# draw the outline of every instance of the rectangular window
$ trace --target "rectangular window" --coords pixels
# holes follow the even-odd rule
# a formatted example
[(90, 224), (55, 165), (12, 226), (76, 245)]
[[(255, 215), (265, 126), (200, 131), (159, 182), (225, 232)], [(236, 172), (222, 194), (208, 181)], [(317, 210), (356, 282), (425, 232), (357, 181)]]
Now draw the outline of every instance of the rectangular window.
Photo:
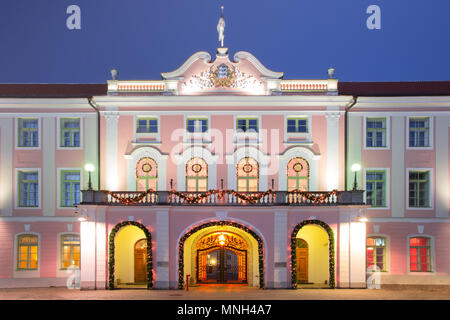
[(430, 119), (427, 117), (415, 117), (413, 118), (409, 118), (409, 147), (430, 147), (429, 138), (429, 133)]
[(186, 128), (189, 133), (202, 133), (207, 132), (208, 128), (208, 123), (207, 119), (187, 119)]
[(287, 133), (308, 133), (308, 120), (305, 118), (288, 118), (287, 121)]
[(386, 147), (386, 118), (366, 118), (366, 147), (372, 147), (377, 148), (382, 147)]
[(38, 182), (39, 176), (38, 171), (18, 171), (19, 195), (19, 207), (39, 207), (39, 180)]
[(366, 239), (366, 246), (367, 268), (368, 270), (373, 272), (378, 271), (385, 271), (385, 264), (386, 260), (385, 255), (385, 249), (386, 247), (385, 242), (385, 238), (379, 237), (370, 237)]
[(410, 272), (431, 272), (431, 266), (430, 243), (430, 238), (418, 237), (420, 238), (410, 238)]
[(430, 171), (409, 171), (409, 207), (418, 207), (418, 208), (422, 207), (426, 208), (430, 207), (429, 191), (430, 191)]
[(73, 170), (65, 170), (61, 172), (61, 201), (60, 205), (63, 207), (72, 207), (75, 205), (80, 203), (80, 171), (76, 170), (72, 171)]
[(80, 237), (77, 235), (62, 235), (61, 238), (61, 268), (66, 269), (71, 266), (80, 267)]
[(252, 118), (238, 118), (236, 124), (236, 130), (242, 132), (258, 132), (258, 119)]
[(366, 203), (374, 207), (386, 207), (386, 171), (366, 171)]
[(34, 235), (22, 235), (18, 237), (17, 267), (17, 269), (24, 270), (36, 270), (38, 266), (38, 237)]
[(65, 118), (60, 120), (60, 147), (80, 147), (80, 118)]
[(158, 119), (156, 118), (138, 118), (137, 121), (136, 133), (158, 133)]
[(18, 139), (18, 147), (39, 147), (39, 119), (35, 118), (36, 119), (26, 118), (18, 118), (18, 128), (19, 132)]

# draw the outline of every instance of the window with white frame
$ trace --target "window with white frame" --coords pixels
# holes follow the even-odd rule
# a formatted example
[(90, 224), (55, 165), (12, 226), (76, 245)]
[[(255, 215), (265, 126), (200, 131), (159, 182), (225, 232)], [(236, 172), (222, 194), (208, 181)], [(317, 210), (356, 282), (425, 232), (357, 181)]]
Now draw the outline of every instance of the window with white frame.
[(366, 118), (366, 147), (371, 148), (386, 148), (386, 118)]
[(75, 205), (80, 203), (80, 185), (81, 175), (80, 170), (61, 170), (60, 175), (61, 180), (60, 207), (72, 207)]
[(31, 234), (22, 234), (17, 237), (17, 270), (38, 270), (38, 236)]
[(287, 133), (290, 134), (300, 133), (301, 134), (306, 134), (309, 132), (308, 125), (308, 118), (288, 117), (287, 120)]
[(61, 240), (60, 244), (61, 248), (61, 256), (60, 254), (61, 262), (61, 269), (66, 269), (71, 266), (80, 267), (80, 236), (76, 234), (66, 234), (61, 236)]
[(414, 208), (426, 208), (430, 207), (430, 171), (426, 170), (409, 170), (408, 175), (409, 183), (408, 181), (409, 190), (408, 201), (409, 207)]
[(18, 125), (18, 147), (39, 147), (39, 118), (19, 118), (17, 123)]
[(158, 132), (158, 119), (155, 117), (138, 117), (136, 121), (136, 133), (139, 134), (157, 134)]
[(386, 271), (386, 239), (383, 237), (368, 237), (366, 240), (366, 251), (367, 269), (374, 272), (377, 271)]
[(80, 118), (60, 118), (60, 147), (65, 148), (73, 148), (80, 147), (80, 137), (81, 133), (80, 128)]
[(409, 147), (430, 147), (430, 117), (409, 117)]
[(382, 170), (367, 170), (366, 173), (366, 204), (370, 205), (373, 207), (386, 207), (387, 203), (386, 198), (387, 198), (386, 187), (386, 171)]
[(431, 265), (431, 243), (430, 238), (424, 237), (413, 237), (409, 239), (409, 247), (410, 269), (411, 272), (432, 272)]
[(18, 207), (39, 207), (39, 172), (34, 170), (19, 170), (18, 173), (18, 183), (19, 191), (18, 189), (19, 196)]
[(186, 131), (189, 133), (204, 133), (208, 131), (208, 119), (204, 118), (188, 118), (186, 121)]
[(236, 131), (239, 132), (257, 132), (259, 131), (258, 122), (258, 118), (253, 118), (241, 117), (236, 119)]

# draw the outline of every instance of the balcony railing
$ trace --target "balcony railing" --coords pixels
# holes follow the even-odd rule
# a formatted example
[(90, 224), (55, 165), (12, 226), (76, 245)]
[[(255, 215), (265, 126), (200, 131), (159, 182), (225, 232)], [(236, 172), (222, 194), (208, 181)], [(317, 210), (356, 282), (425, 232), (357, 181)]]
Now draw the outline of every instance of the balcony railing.
[(285, 191), (247, 192), (237, 192), (233, 190), (212, 190), (205, 192), (188, 192), (166, 191), (143, 192), (135, 191), (108, 191), (82, 190), (82, 201), (81, 205), (99, 205), (122, 206), (150, 206), (159, 205), (182, 206), (211, 206), (237, 206), (241, 205), (262, 206), (324, 206), (347, 205), (363, 205), (363, 190), (321, 192), (319, 191), (310, 191), (306, 192), (296, 191), (291, 192)]

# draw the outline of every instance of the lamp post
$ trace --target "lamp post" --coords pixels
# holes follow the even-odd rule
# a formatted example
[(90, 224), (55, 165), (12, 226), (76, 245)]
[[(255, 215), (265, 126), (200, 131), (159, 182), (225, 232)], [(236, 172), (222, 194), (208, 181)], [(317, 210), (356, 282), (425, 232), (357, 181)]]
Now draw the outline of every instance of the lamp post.
[(361, 170), (361, 165), (357, 163), (356, 163), (352, 165), (351, 170), (355, 173), (354, 180), (353, 189), (354, 191), (357, 190), (357, 172)]
[(86, 164), (85, 166), (85, 170), (87, 171), (89, 175), (88, 186), (88, 190), (93, 190), (92, 186), (91, 175), (91, 171), (92, 173), (95, 169), (94, 165), (90, 164)]

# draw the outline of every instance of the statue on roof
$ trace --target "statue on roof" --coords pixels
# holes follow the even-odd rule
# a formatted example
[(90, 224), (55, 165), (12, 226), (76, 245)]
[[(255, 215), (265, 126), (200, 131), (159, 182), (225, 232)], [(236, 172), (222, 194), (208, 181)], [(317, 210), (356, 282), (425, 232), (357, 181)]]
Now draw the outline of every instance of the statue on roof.
[(221, 6), (221, 15), (217, 26), (217, 30), (219, 34), (219, 40), (221, 43), (221, 47), (223, 47), (224, 36), (225, 22), (223, 15), (223, 6)]

